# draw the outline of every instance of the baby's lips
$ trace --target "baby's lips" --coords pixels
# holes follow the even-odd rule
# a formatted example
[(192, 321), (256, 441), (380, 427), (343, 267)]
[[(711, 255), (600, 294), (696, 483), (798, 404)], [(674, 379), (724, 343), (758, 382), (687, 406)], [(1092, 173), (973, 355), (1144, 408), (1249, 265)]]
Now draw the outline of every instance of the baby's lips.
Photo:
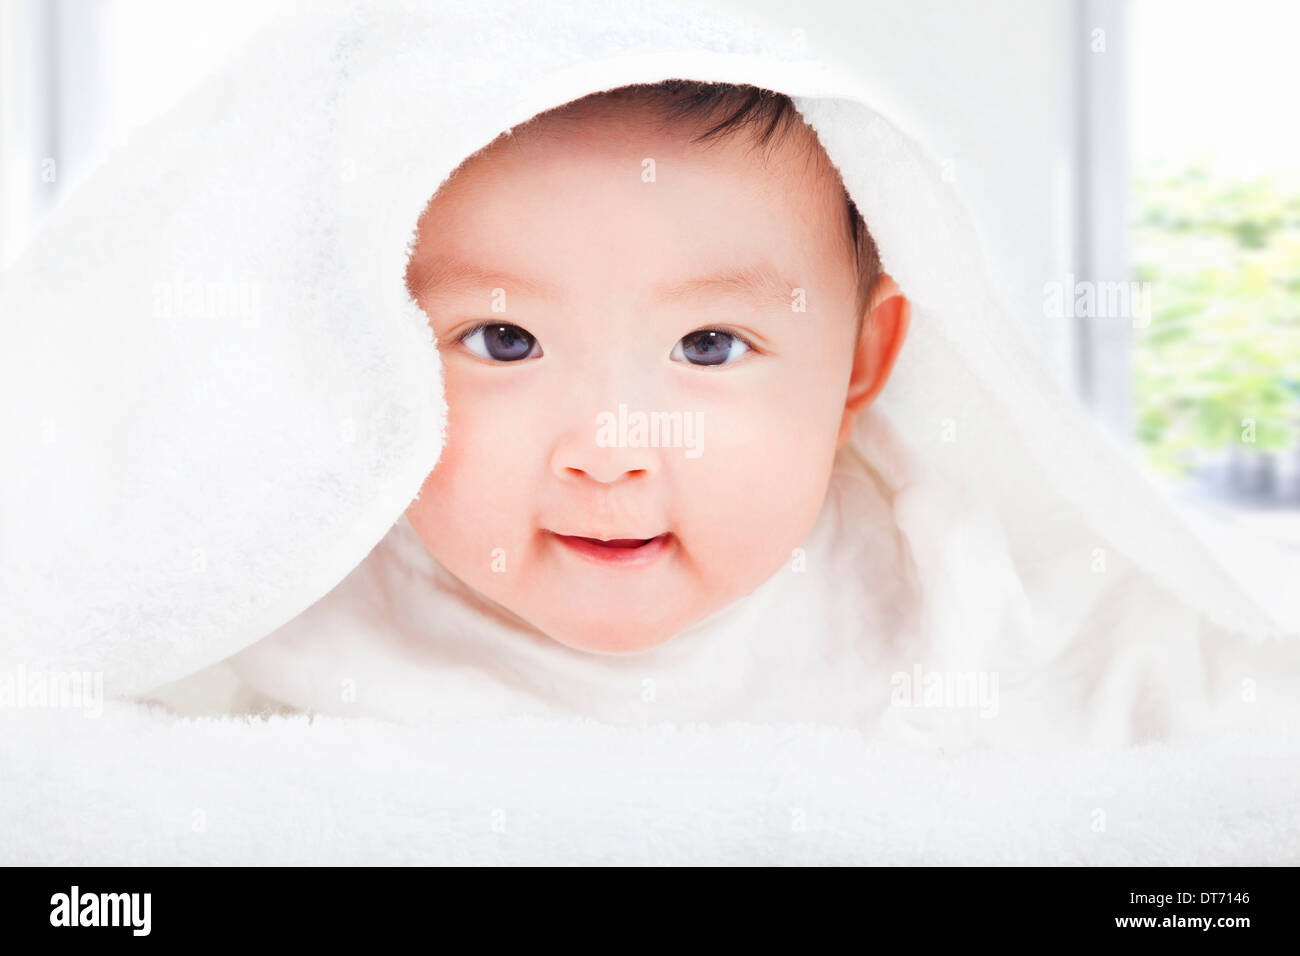
[(672, 548), (673, 534), (664, 533), (648, 539), (637, 538), (627, 539), (561, 535), (554, 534), (557, 544), (565, 550), (603, 567), (629, 569), (646, 568), (659, 561)]
[(551, 532), (557, 536), (585, 541), (593, 545), (618, 548), (634, 548), (641, 547), (661, 537), (666, 537), (667, 532), (645, 537), (613, 537), (563, 534), (558, 532)]

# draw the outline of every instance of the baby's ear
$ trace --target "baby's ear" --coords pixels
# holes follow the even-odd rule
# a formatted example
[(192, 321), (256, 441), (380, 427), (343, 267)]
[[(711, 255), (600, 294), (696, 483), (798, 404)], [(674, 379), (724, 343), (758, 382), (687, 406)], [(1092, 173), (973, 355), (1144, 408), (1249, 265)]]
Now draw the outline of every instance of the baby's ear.
[(852, 434), (857, 416), (883, 389), (904, 341), (910, 321), (911, 305), (891, 276), (882, 273), (875, 283), (858, 338), (837, 448), (846, 443)]

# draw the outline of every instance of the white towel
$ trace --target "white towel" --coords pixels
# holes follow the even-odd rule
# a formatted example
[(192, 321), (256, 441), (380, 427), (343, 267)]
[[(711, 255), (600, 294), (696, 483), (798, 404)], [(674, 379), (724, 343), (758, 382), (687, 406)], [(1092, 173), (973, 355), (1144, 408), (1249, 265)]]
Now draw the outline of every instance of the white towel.
[[(977, 721), (954, 709), (874, 705), (897, 691), (896, 671), (877, 667), (851, 721), (880, 716), (862, 731), (896, 733), (924, 754), (985, 739), (1041, 748), (1182, 738), (1227, 723), (1252, 726), (1262, 749), (1300, 686), (1297, 636), (1263, 609), (1047, 373), (991, 286), (961, 201), (924, 145), (922, 123), (851, 76), (741, 22), (697, 15), (671, 4), (411, 3), (294, 3), (173, 111), (142, 130), (58, 210), (0, 285), (0, 448), (0, 674), (46, 675), (71, 670), (100, 675), (109, 698), (133, 698), (244, 652), (252, 662), (339, 601), (376, 547), (402, 534), (401, 516), (438, 460), (446, 418), (437, 348), (402, 279), (416, 220), (432, 193), (465, 157), (541, 111), (595, 91), (676, 77), (748, 83), (789, 93), (833, 160), (880, 248), (884, 266), (913, 304), (912, 327), (892, 379), (846, 450), (877, 474), (918, 583), (904, 673), (999, 671), (1024, 720)], [(256, 740), (273, 776), (277, 754), (318, 737), (321, 757), (392, 752), (395, 725), (361, 719), (307, 725), (176, 722), (157, 754), (220, 752), (231, 734)], [(110, 706), (102, 723), (32, 719), (5, 737), (6, 765), (34, 781), (43, 750), (65, 733), (92, 767), (111, 751), (93, 746), (110, 718), (146, 738), (160, 721)], [(8, 835), (11, 851), (44, 859), (130, 859), (129, 846), (93, 848), (62, 831), (43, 846)], [(539, 715), (547, 753), (579, 752), (584, 729)], [(867, 595), (871, 584), (838, 567), (819, 586)], [(124, 794), (159, 783), (140, 769), (113, 784)], [(378, 775), (381, 799), (400, 800), (395, 776)], [(150, 859), (183, 858), (186, 849), (152, 846)], [(780, 840), (772, 852), (789, 860), (808, 850)], [(673, 773), (671, 738), (653, 772)], [(274, 843), (282, 860), (301, 858), (292, 841)], [(595, 844), (573, 855), (600, 858)]]
[(1283, 727), (1266, 736), (1239, 730), (1220, 730), (1195, 741), (1108, 750), (1071, 750), (1036, 756), (982, 749), (957, 756), (864, 739), (859, 732), (807, 724), (651, 725), (642, 730), (571, 718), (520, 717), (429, 726), (408, 726), (329, 716), (186, 720), (110, 702), (102, 720), (82, 720), (75, 712), (0, 712), (0, 774), (24, 785), (0, 787), (0, 863), (106, 865), (618, 864), (1045, 865), (1202, 865), (1293, 864), (1300, 860), (1300, 733)]

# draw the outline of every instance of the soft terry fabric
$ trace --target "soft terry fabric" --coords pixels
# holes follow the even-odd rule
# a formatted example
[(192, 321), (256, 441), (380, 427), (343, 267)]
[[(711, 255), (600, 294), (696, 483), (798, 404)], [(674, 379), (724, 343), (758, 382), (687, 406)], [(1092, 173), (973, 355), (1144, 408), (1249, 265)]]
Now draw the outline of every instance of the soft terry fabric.
[[(112, 703), (98, 722), (65, 711), (22, 725), (14, 712), (0, 711), (0, 770), (27, 785), (0, 787), (0, 861), (87, 865), (606, 864), (831, 864), (1243, 865), (1300, 861), (1300, 730), (1279, 727), (1267, 736), (1231, 729), (1179, 744), (1151, 744), (1118, 752), (1070, 750), (1029, 759), (1016, 752), (983, 750), (953, 755), (863, 739), (859, 732), (805, 724), (618, 727), (577, 718), (518, 717), (417, 727), (329, 716), (278, 717), (252, 724), (229, 718), (189, 722)], [(21, 734), (41, 740), (44, 750), (25, 745)]]
[[(1219, 721), (1253, 722), (1259, 734), (1280, 732), (1271, 708), (1293, 700), (1300, 683), (1295, 635), (1265, 613), (1049, 377), (989, 285), (973, 230), (905, 104), (906, 85), (861, 82), (753, 28), (658, 2), (543, 4), (293, 3), (213, 78), (139, 133), (58, 210), (0, 286), (0, 671), (99, 673), (109, 698), (133, 698), (247, 650), (246, 663), (301, 649), (302, 675), (269, 668), (279, 694), (325, 709), (330, 641), (359, 652), (364, 632), (342, 635), (344, 599), (403, 545), (401, 515), (439, 459), (446, 416), (436, 342), (402, 280), (416, 221), (429, 198), (461, 160), (540, 111), (602, 89), (675, 77), (751, 83), (789, 93), (824, 145), (880, 246), (884, 266), (914, 303), (912, 329), (890, 385), (851, 443), (891, 511), (905, 558), (896, 580), (914, 585), (891, 641), (839, 630), (881, 610), (865, 569), (882, 558), (865, 523), (829, 550), (860, 541), (859, 559), (814, 562), (802, 584), (778, 578), (700, 629), (735, 652), (734, 634), (716, 630), (771, 609), (829, 628), (788, 659), (859, 655), (835, 690), (853, 695), (849, 674), (873, 674), (856, 699), (816, 701), (815, 719), (855, 721), (878, 710), (893, 652), (913, 668), (1000, 673), (1002, 717), (987, 721), (955, 708), (887, 707), (876, 729), (895, 729), (923, 749), (988, 736), (1041, 746), (1084, 741), (1112, 744), (1198, 732)], [(548, 671), (531, 669), (504, 686), (493, 680), (555, 651), (519, 641), (520, 656), (465, 671), (466, 684), (426, 667), (439, 692), (485, 709), (487, 727), (511, 687), (519, 701), (561, 699), (573, 676), (537, 690)], [(41, 752), (77, 722), (33, 715), (5, 736), (4, 769), (34, 781)], [(322, 760), (385, 747), (392, 724), (338, 721), (312, 728)], [(219, 755), (230, 725), (205, 720), (168, 730), (168, 745)], [(726, 684), (709, 716), (740, 712), (758, 720), (787, 720), (797, 707), (747, 701), (737, 685)], [(399, 627), (375, 635), (373, 665), (397, 648), (424, 658), (457, 653), (455, 633), (435, 652), (405, 644)], [(541, 715), (539, 752), (580, 745), (570, 724)], [(389, 714), (420, 718), (418, 673)], [(613, 720), (626, 720), (597, 680), (584, 700)], [(268, 756), (303, 730), (267, 723)], [(686, 639), (664, 652), (703, 674)], [(776, 631), (762, 635), (764, 668), (782, 648)], [(47, 859), (85, 849), (52, 836)], [(364, 683), (356, 682), (356, 701), (383, 708)], [(791, 609), (801, 585), (819, 597)], [(151, 735), (153, 717), (123, 733)], [(751, 666), (758, 687), (771, 676)]]

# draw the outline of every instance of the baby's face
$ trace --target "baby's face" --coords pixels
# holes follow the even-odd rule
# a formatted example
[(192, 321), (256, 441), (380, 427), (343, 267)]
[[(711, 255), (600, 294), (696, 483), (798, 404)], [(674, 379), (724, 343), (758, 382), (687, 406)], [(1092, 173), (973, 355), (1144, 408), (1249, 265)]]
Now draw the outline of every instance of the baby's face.
[(807, 160), (803, 130), (763, 154), (741, 133), (705, 146), (688, 143), (690, 131), (664, 130), (648, 113), (599, 107), (581, 125), (542, 118), (473, 158), (439, 190), (422, 219), (407, 281), (432, 323), (443, 359), (449, 419), (443, 456), (406, 514), (432, 555), (459, 579), (559, 642), (588, 651), (623, 653), (651, 648), (750, 592), (790, 562), (823, 504), (835, 453), (852, 427), (845, 400), (854, 361), (856, 273), (840, 186), (822, 154)]

